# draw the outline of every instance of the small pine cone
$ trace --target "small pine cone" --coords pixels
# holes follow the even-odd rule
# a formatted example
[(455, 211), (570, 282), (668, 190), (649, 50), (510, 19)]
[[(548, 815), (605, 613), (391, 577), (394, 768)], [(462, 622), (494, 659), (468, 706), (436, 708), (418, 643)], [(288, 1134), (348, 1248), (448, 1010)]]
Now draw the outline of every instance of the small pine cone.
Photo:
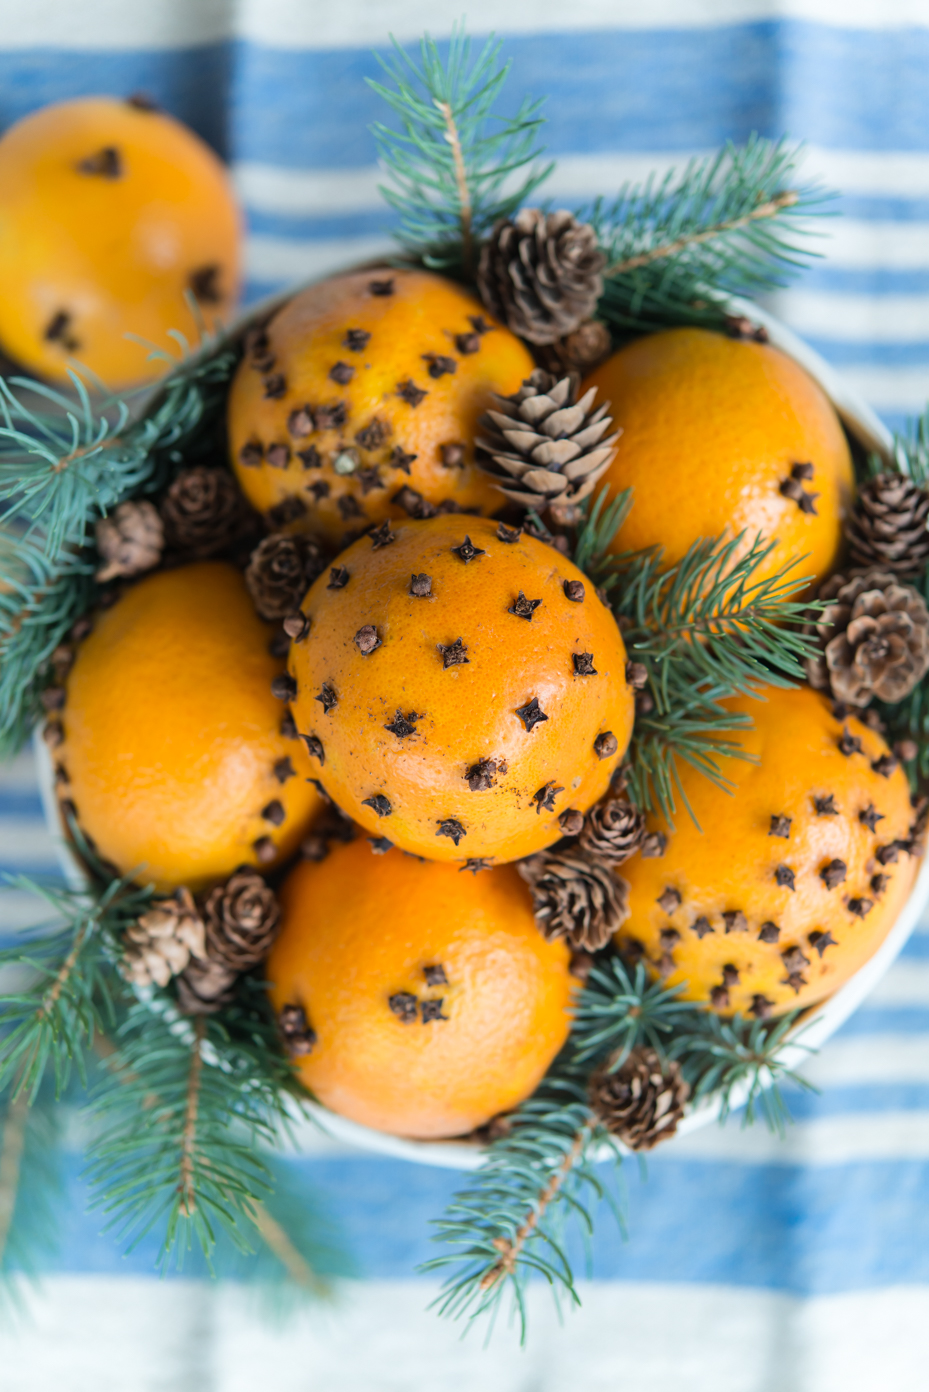
[(478, 422), (483, 434), (475, 442), (488, 458), (480, 460), (482, 468), (495, 479), (505, 496), (528, 508), (542, 509), (549, 505), (554, 520), (565, 525), (577, 520), (576, 504), (589, 495), (612, 461), (620, 431), (607, 436), (612, 421), (605, 404), (593, 409), (596, 387), (577, 400), (577, 385), (574, 377), (557, 378), (537, 368), (512, 397), (495, 396), (493, 408)]
[(535, 357), (540, 366), (559, 377), (573, 372), (582, 377), (586, 376), (604, 361), (612, 352), (612, 338), (605, 324), (591, 318), (565, 337), (547, 346), (541, 346), (536, 350)]
[(140, 574), (157, 566), (161, 558), (164, 541), (164, 531), (162, 521), (155, 506), (149, 501), (120, 502), (111, 515), (98, 520), (95, 531), (97, 547), (104, 563), (97, 571), (96, 578), (101, 583), (120, 577)]
[(518, 870), (531, 888), (536, 922), (546, 940), (564, 939), (571, 949), (595, 952), (603, 948), (628, 916), (629, 885), (608, 867), (572, 849), (564, 852), (544, 852), (518, 863)]
[(486, 308), (519, 336), (534, 344), (549, 344), (572, 333), (593, 315), (603, 287), (602, 274), (607, 258), (598, 246), (594, 227), (578, 221), (566, 210), (546, 213), (538, 209), (525, 208), (512, 220), (504, 219), (497, 223), (488, 241), (483, 245), (477, 276), (479, 290)]
[(221, 964), (235, 972), (242, 972), (255, 966), (264, 959), (276, 937), (280, 920), (280, 908), (274, 893), (259, 874), (250, 868), (242, 867), (234, 873), (225, 884), (212, 890), (204, 903), (204, 919), (206, 927), (206, 957), (212, 962)]
[(199, 959), (192, 959), (183, 973), (176, 980), (177, 1004), (182, 1013), (189, 1015), (206, 1015), (215, 1013), (232, 1001), (234, 984), (238, 973), (219, 962)]
[(886, 472), (861, 485), (846, 532), (853, 561), (859, 567), (879, 567), (901, 577), (915, 576), (926, 569), (929, 559), (929, 493), (904, 475)]
[(588, 812), (579, 839), (580, 848), (588, 855), (612, 865), (619, 865), (631, 857), (639, 848), (644, 837), (645, 825), (644, 816), (624, 798), (613, 798), (597, 805)]
[(122, 966), (123, 974), (135, 985), (142, 986), (156, 984), (163, 987), (187, 967), (192, 957), (202, 957), (205, 952), (205, 925), (187, 888), (180, 888), (170, 898), (154, 900), (150, 909), (125, 931), (125, 948)]
[(245, 574), (245, 579), (260, 618), (271, 621), (281, 620), (298, 609), (309, 587), (324, 569), (324, 560), (318, 544), (311, 537), (295, 535), (275, 534), (264, 539), (253, 552)]
[(252, 517), (231, 473), (226, 468), (199, 465), (183, 469), (173, 481), (161, 503), (161, 514), (164, 525), (166, 547), (194, 559), (203, 559), (217, 554), (234, 545), (253, 524)]
[(612, 1073), (607, 1063), (595, 1071), (590, 1080), (589, 1093), (591, 1107), (607, 1131), (632, 1150), (647, 1150), (674, 1135), (690, 1091), (676, 1061), (662, 1062), (656, 1051), (650, 1048), (632, 1050), (620, 1067)]
[(805, 631), (818, 637), (822, 653), (805, 664), (811, 685), (822, 690), (830, 690), (837, 700), (859, 707), (867, 705), (873, 696), (890, 703), (901, 701), (929, 670), (929, 609), (914, 587), (899, 583), (891, 572), (874, 569), (848, 578), (834, 574), (821, 586), (818, 597), (829, 602), (816, 622), (806, 625)]

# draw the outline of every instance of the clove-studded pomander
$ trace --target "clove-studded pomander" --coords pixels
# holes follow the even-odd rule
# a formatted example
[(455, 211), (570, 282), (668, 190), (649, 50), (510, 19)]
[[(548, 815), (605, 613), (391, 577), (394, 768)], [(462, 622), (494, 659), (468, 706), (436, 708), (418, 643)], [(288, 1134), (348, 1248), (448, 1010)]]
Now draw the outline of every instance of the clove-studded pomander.
[(617, 937), (624, 951), (639, 956), (670, 986), (681, 985), (684, 998), (707, 1003), (719, 1013), (762, 1017), (812, 1005), (837, 989), (874, 954), (895, 921), (912, 887), (916, 864), (910, 832), (915, 819), (904, 772), (878, 733), (851, 716), (838, 718), (824, 696), (806, 687), (790, 690), (764, 688), (762, 701), (741, 697), (726, 708), (752, 715), (754, 728), (736, 736), (746, 752), (759, 762), (723, 758), (720, 770), (733, 786), (730, 794), (688, 766), (679, 765), (683, 794), (694, 815), (678, 815), (673, 829), (662, 818), (649, 818), (649, 829), (663, 832), (666, 846), (659, 857), (634, 856), (620, 870), (629, 887), (630, 916)]
[(924, 571), (929, 563), (929, 491), (904, 475), (893, 473), (883, 473), (861, 484), (846, 530), (851, 561), (856, 567), (879, 568), (901, 578), (912, 578)]
[(317, 580), (303, 605), (312, 636), (291, 648), (290, 671), (296, 691), (292, 707), (298, 730), (310, 751), (315, 773), (333, 801), (371, 833), (428, 859), (510, 861), (539, 851), (563, 836), (562, 814), (583, 813), (604, 794), (630, 740), (634, 696), (626, 680), (626, 653), (615, 617), (576, 567), (556, 550), (527, 535), (485, 519), (449, 517), (403, 522), (359, 539), (338, 558), (347, 580), (334, 589), (329, 572)]
[(63, 734), (55, 753), (65, 779), (61, 792), (74, 805), (80, 828), (93, 839), (102, 858), (162, 890), (184, 885), (195, 891), (220, 881), (241, 865), (273, 866), (295, 851), (322, 802), (309, 779), (315, 771), (303, 745), (281, 725), (287, 709), (271, 688), (282, 676), (282, 662), (267, 651), (273, 631), (257, 617), (241, 574), (225, 562), (203, 562), (144, 577), (99, 617), (80, 646), (66, 682), (63, 708), (57, 716)]
[(501, 499), (474, 461), (476, 424), (495, 392), (512, 393), (534, 368), (528, 350), (510, 331), (484, 313), (480, 302), (455, 283), (425, 271), (383, 268), (334, 277), (299, 292), (263, 327), (252, 330), (228, 398), (228, 429), (233, 466), (246, 496), (277, 530), (306, 531), (335, 542), (389, 519), (432, 516), (438, 511), (493, 513)]
[(393, 849), (374, 855), (366, 838), (333, 849), (325, 861), (298, 865), (282, 888), (283, 922), (266, 968), (278, 1017), (299, 1009), (316, 1039), (295, 1060), (303, 1080), (324, 1105), (364, 1125), (410, 1137), (446, 1137), (466, 1133), (519, 1103), (533, 1091), (567, 1036), (572, 989), (568, 950), (562, 942), (546, 942), (534, 926), (529, 893), (514, 867), (487, 868), (472, 876), (451, 865), (423, 862)]
[(499, 221), (482, 249), (478, 272), (478, 285), (487, 310), (507, 324), (512, 331), (533, 344), (546, 345), (564, 337), (591, 318), (603, 289), (602, 273), (607, 258), (598, 246), (595, 229), (564, 210), (548, 212), (533, 208), (524, 208), (513, 218)]
[(743, 535), (738, 554), (746, 552), (760, 534), (778, 543), (754, 573), (752, 583), (773, 575), (792, 560), (801, 561), (795, 574), (822, 579), (834, 569), (842, 540), (842, 525), (852, 503), (853, 477), (850, 453), (838, 416), (819, 385), (793, 359), (772, 346), (694, 328), (676, 328), (638, 338), (611, 356), (584, 381), (583, 390), (596, 386), (622, 430), (615, 456), (604, 478), (612, 496), (631, 486), (635, 502), (612, 548), (616, 551), (661, 546), (665, 565), (679, 562), (698, 538)]
[[(0, 141), (0, 183), (3, 189), (3, 218), (0, 224), (0, 341), (6, 351), (34, 374), (66, 382), (68, 366), (75, 359), (115, 391), (160, 375), (176, 360), (177, 344), (168, 334), (178, 330), (195, 344), (202, 332), (229, 320), (237, 298), (241, 239), (240, 216), (227, 171), (212, 150), (187, 127), (151, 106), (103, 96), (58, 102), (30, 113), (7, 129)], [(163, 351), (154, 357), (151, 344)]]
[(648, 1150), (673, 1136), (682, 1117), (690, 1089), (676, 1060), (662, 1060), (654, 1048), (633, 1049), (617, 1068), (613, 1059), (597, 1069), (590, 1079), (589, 1092), (591, 1107), (605, 1129), (632, 1150)]
[(482, 434), (476, 439), (485, 457), (482, 462), (505, 496), (525, 507), (541, 511), (548, 507), (554, 520), (563, 525), (579, 520), (578, 504), (590, 494), (611, 463), (620, 432), (609, 433), (612, 423), (607, 404), (597, 404), (595, 387), (578, 399), (576, 378), (566, 376), (559, 379), (537, 368), (514, 395), (495, 398), (490, 410), (479, 423)]
[(924, 599), (914, 587), (900, 582), (891, 572), (874, 569), (846, 578), (839, 574), (829, 577), (820, 589), (817, 597), (828, 605), (807, 629), (820, 641), (820, 655), (807, 661), (808, 678), (814, 687), (832, 692), (839, 701), (864, 708), (873, 698), (895, 704), (909, 694), (929, 669), (929, 614)]

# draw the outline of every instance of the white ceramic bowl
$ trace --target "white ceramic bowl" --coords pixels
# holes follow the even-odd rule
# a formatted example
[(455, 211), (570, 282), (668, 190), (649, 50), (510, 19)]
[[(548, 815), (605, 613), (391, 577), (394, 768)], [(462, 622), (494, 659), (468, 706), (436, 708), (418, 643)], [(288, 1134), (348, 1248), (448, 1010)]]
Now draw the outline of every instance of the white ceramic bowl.
[[(906, 905), (878, 951), (841, 989), (806, 1014), (802, 1026), (802, 1042), (787, 1045), (783, 1056), (789, 1068), (797, 1068), (834, 1034), (875, 987), (899, 953), (929, 903), (929, 857), (925, 857)], [(821, 357), (775, 317), (752, 302), (733, 298), (730, 303), (732, 314), (743, 315), (766, 328), (770, 342), (795, 359), (817, 380), (833, 403), (850, 435), (864, 448), (889, 458), (893, 437), (870, 407), (860, 399)], [(378, 1132), (346, 1119), (315, 1103), (309, 1109), (319, 1126), (336, 1141), (355, 1149), (371, 1151), (419, 1163), (458, 1169), (474, 1168), (481, 1162), (482, 1149), (470, 1143), (408, 1140)], [(56, 834), (59, 859), (67, 882), (76, 887), (83, 885), (82, 872), (64, 838), (54, 787), (52, 762), (46, 745), (37, 733), (35, 742), (40, 791), (48, 825)], [(685, 1135), (715, 1120), (719, 1114), (719, 1103), (712, 1101), (690, 1109), (677, 1131)]]

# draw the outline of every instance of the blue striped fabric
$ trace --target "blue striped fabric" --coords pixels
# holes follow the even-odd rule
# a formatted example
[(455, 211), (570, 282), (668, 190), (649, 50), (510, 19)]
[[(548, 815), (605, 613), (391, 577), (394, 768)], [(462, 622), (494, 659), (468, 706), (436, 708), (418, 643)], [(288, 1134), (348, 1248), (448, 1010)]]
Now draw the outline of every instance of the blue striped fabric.
[[(924, 924), (878, 991), (808, 1068), (822, 1093), (791, 1097), (797, 1124), (784, 1144), (734, 1125), (676, 1141), (648, 1161), (646, 1180), (629, 1166), (630, 1241), (625, 1245), (604, 1213), (594, 1248), (592, 1309), (633, 1310), (656, 1325), (672, 1290), (701, 1317), (681, 1338), (681, 1362), (663, 1364), (626, 1329), (624, 1347), (596, 1343), (587, 1324), (569, 1373), (537, 1364), (530, 1385), (551, 1392), (579, 1385), (663, 1392), (820, 1392), (924, 1389), (929, 1280), (929, 926)], [(809, 168), (840, 190), (840, 218), (829, 225), (821, 260), (797, 287), (778, 297), (776, 309), (895, 426), (924, 408), (929, 392), (929, 19), (924, 0), (688, 0), (578, 0), (578, 4), (479, 0), (470, 8), (477, 33), (496, 24), (514, 61), (512, 95), (549, 93), (547, 144), (560, 161), (551, 196), (570, 205), (754, 131), (806, 140)], [(393, 28), (407, 42), (427, 23), (442, 39), (459, 9), (441, 0), (347, 0), (324, 15), (317, 0), (204, 0), (186, 7), (171, 0), (92, 0), (77, 7), (53, 0), (29, 7), (0, 0), (0, 126), (49, 100), (87, 93), (145, 90), (198, 130), (232, 162), (248, 214), (248, 298), (382, 249), (391, 221), (378, 199), (371, 121), (384, 114), (363, 79), (379, 72), (369, 50)], [(427, 1291), (402, 1284), (430, 1250), (428, 1226), (458, 1182), (456, 1174), (324, 1147), (289, 1163), (296, 1181), (321, 1192), (351, 1240), (366, 1286), (359, 1295), (369, 1339), (357, 1341), (340, 1370), (294, 1387), (419, 1388), (430, 1379), (386, 1372), (374, 1352), (391, 1348), (387, 1325), (402, 1310), (411, 1330)], [(124, 1259), (87, 1209), (76, 1151), (67, 1166), (67, 1205), (46, 1308), (64, 1314), (73, 1295), (72, 1275), (116, 1300), (105, 1278), (151, 1273), (151, 1243)], [(0, 870), (56, 874), (53, 842), (44, 830), (31, 759), (26, 755), (0, 776)], [(791, 1356), (730, 1368), (718, 1350), (722, 1330), (774, 1347), (789, 1323)], [(14, 1371), (14, 1392), (46, 1389), (54, 1370), (40, 1342), (18, 1366), (0, 1336), (0, 1360)], [(0, 934), (5, 942), (35, 914), (27, 896), (13, 892), (0, 910)], [(530, 1386), (489, 1360), (462, 1387)], [(105, 1358), (83, 1350), (88, 1387), (108, 1387)], [(247, 1385), (218, 1362), (204, 1382), (223, 1392)], [(326, 1369), (326, 1337), (313, 1335), (314, 1358)], [(132, 1386), (188, 1386), (140, 1374)], [(459, 1368), (450, 1342), (441, 1345), (442, 1369)], [(788, 1319), (776, 1291), (802, 1298)], [(895, 1322), (890, 1295), (909, 1313)], [(863, 1314), (881, 1309), (880, 1328)]]

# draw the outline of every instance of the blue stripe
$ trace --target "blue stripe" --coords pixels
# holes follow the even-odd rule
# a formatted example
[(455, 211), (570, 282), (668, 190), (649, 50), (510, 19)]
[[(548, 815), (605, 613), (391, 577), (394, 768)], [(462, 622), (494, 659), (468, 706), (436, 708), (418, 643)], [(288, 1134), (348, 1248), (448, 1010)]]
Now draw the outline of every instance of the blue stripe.
[[(654, 1280), (745, 1285), (808, 1294), (929, 1281), (929, 1167), (912, 1162), (855, 1163), (839, 1167), (743, 1166), (724, 1161), (698, 1162), (654, 1154), (643, 1182), (634, 1161), (623, 1168), (629, 1196), (629, 1244), (624, 1244), (608, 1210), (598, 1212), (592, 1274), (599, 1279)], [(388, 1159), (346, 1157), (286, 1162), (294, 1186), (318, 1196), (367, 1278), (409, 1278), (418, 1263), (438, 1253), (430, 1237), (430, 1221), (441, 1214), (463, 1178), (456, 1173)], [(59, 1222), (59, 1251), (47, 1269), (68, 1273), (144, 1274), (153, 1270), (158, 1242), (148, 1239), (126, 1257), (110, 1236), (102, 1235), (103, 1217), (88, 1214), (79, 1157), (67, 1156), (65, 1195)], [(186, 1266), (191, 1275), (203, 1270), (195, 1257)], [(583, 1252), (574, 1251), (579, 1271), (584, 1269)]]
[(888, 1007), (873, 1006), (866, 1003), (851, 1016), (834, 1037), (838, 1039), (893, 1033), (919, 1035), (929, 1033), (929, 1007), (910, 1006)]
[(223, 155), (228, 153), (226, 110), (232, 78), (232, 46), (221, 43), (182, 49), (143, 51), (76, 52), (50, 49), (0, 51), (0, 129), (45, 104), (86, 96), (109, 94), (119, 97), (143, 90), (165, 109), (189, 125)]
[(927, 336), (925, 340), (912, 343), (889, 342), (885, 343), (845, 341), (839, 338), (827, 338), (805, 334), (805, 341), (836, 367), (865, 365), (901, 367), (929, 365), (929, 324), (927, 324)]
[(0, 817), (14, 817), (36, 821), (38, 825), (37, 829), (45, 830), (44, 813), (40, 796), (37, 791), (4, 789), (0, 782)]

